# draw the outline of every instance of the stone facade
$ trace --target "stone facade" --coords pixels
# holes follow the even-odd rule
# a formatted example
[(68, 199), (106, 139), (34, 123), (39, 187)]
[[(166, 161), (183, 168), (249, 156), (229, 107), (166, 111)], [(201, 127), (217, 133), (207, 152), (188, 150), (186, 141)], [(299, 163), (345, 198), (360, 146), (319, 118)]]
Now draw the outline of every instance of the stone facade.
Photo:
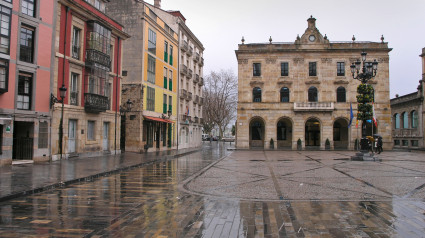
[[(353, 79), (350, 70), (350, 65), (359, 59), (362, 51), (367, 51), (368, 60), (375, 59), (379, 62), (378, 72), (375, 78), (369, 82), (373, 86), (375, 93), (375, 111), (378, 122), (378, 128), (374, 128), (374, 132), (383, 135), (384, 149), (392, 148), (391, 129), (391, 116), (389, 98), (389, 58), (388, 54), (391, 50), (386, 42), (359, 42), (332, 42), (320, 33), (316, 26), (316, 19), (310, 17), (308, 21), (308, 27), (303, 35), (299, 37), (292, 43), (273, 43), (270, 36), (270, 43), (244, 44), (244, 38), (236, 51), (238, 63), (238, 107), (236, 144), (237, 148), (251, 148), (258, 147), (262, 148), (297, 149), (297, 142), (300, 141), (302, 149), (325, 149), (328, 139), (330, 149), (353, 149), (356, 138), (360, 139), (362, 135), (361, 124), (356, 128), (356, 122), (355, 117), (350, 128), (348, 126), (350, 119), (350, 102), (352, 105), (354, 117), (357, 113), (357, 103), (356, 98), (359, 81)], [(367, 133), (371, 133), (371, 124), (369, 124)], [(342, 91), (338, 96), (338, 90)]]
[(419, 81), (419, 85), (417, 88), (417, 92), (401, 96), (396, 95), (396, 98), (391, 99), (392, 125), (392, 134), (394, 141), (394, 148), (415, 149), (425, 149), (425, 124), (424, 120), (425, 112), (425, 107), (424, 100), (425, 96), (424, 92), (425, 82), (425, 48), (423, 48), (420, 56), (422, 60), (422, 67), (423, 73), (422, 80)]

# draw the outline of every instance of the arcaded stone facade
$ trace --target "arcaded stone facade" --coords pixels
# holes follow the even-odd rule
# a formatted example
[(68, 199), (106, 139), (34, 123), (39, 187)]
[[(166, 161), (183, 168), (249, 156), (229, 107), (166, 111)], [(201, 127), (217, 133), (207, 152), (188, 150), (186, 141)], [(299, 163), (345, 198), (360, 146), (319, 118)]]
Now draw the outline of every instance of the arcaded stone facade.
[[(357, 111), (357, 88), (360, 82), (352, 78), (350, 67), (352, 63), (360, 59), (362, 51), (368, 52), (367, 60), (372, 62), (375, 58), (379, 63), (376, 77), (368, 82), (374, 87), (375, 97), (374, 107), (379, 126), (373, 132), (383, 135), (384, 149), (392, 148), (390, 100), (389, 95), (389, 54), (391, 50), (383, 39), (379, 42), (356, 42), (353, 36), (353, 41), (347, 42), (331, 42), (316, 29), (316, 19), (310, 17), (308, 21), (308, 27), (303, 35), (291, 43), (273, 43), (271, 37), (269, 43), (244, 44), (244, 38), (236, 51), (238, 63), (238, 91), (237, 140), (236, 144), (237, 148), (252, 148), (297, 149), (297, 141), (301, 141), (301, 149), (325, 149), (326, 141), (329, 140), (330, 149), (353, 149), (356, 138), (360, 139), (362, 135), (361, 124), (356, 128), (356, 118), (349, 128), (351, 102), (355, 118)], [(372, 134), (371, 122), (364, 133)], [(269, 144), (273, 138), (273, 145)]]
[(422, 59), (422, 67), (423, 73), (422, 80), (419, 81), (419, 85), (416, 92), (401, 96), (396, 95), (396, 98), (391, 99), (392, 123), (392, 134), (394, 142), (394, 148), (413, 149), (425, 149), (425, 121), (424, 123), (425, 107), (424, 101), (425, 95), (424, 91), (425, 83), (424, 81), (425, 77), (425, 48), (423, 48), (420, 56)]

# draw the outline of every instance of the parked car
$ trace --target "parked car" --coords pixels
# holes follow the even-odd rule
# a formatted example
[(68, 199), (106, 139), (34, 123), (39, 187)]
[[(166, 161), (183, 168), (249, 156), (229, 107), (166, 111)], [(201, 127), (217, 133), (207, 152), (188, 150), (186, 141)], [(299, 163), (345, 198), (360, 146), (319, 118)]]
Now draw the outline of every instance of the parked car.
[(234, 142), (235, 141), (235, 137), (224, 137), (222, 140), (222, 141), (227, 142)]
[(208, 141), (209, 139), (209, 135), (207, 134), (202, 134), (202, 141)]

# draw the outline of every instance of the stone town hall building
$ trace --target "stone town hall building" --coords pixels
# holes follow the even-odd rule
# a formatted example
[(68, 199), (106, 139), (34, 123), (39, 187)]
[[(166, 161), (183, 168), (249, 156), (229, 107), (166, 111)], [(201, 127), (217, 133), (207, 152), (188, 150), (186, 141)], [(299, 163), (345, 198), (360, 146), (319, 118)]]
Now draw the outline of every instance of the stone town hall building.
[[(391, 50), (381, 37), (381, 42), (362, 42), (353, 40), (349, 42), (332, 42), (328, 40), (327, 35), (323, 36), (316, 27), (316, 19), (311, 16), (308, 20), (308, 27), (303, 35), (299, 37), (292, 43), (273, 43), (271, 38), (269, 43), (244, 44), (244, 39), (236, 51), (238, 63), (238, 78), (239, 82), (238, 91), (237, 126), (236, 144), (237, 148), (270, 148), (270, 140), (273, 139), (275, 149), (297, 149), (297, 140), (302, 140), (302, 149), (325, 149), (325, 142), (329, 138), (331, 149), (353, 149), (356, 138), (361, 138), (361, 121), (356, 129), (354, 117), (351, 127), (347, 127), (350, 120), (350, 104), (351, 102), (355, 118), (357, 111), (357, 104), (356, 100), (357, 88), (360, 82), (352, 78), (350, 67), (352, 63), (360, 59), (362, 51), (368, 52), (367, 60), (373, 61), (375, 59), (379, 62), (377, 76), (369, 82), (374, 87), (375, 111), (379, 126), (373, 131), (383, 136), (384, 148), (392, 149), (390, 100), (389, 95), (389, 54)], [(366, 134), (371, 134), (371, 123), (368, 123)]]

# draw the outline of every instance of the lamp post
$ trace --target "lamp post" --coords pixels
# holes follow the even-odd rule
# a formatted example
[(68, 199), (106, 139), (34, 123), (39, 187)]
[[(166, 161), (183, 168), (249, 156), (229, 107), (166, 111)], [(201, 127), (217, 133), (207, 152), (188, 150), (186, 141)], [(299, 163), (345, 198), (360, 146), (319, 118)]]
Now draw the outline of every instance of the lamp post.
[(67, 89), (64, 84), (61, 88), (59, 88), (61, 101), (57, 100), (59, 103), (60, 101), (62, 105), (61, 108), (61, 114), (59, 128), (59, 147), (60, 157), (62, 161), (62, 156), (63, 152), (62, 148), (63, 142), (63, 123), (64, 105), (64, 98), (66, 97), (66, 93)]
[[(378, 63), (375, 58), (374, 62), (366, 61), (367, 52), (361, 52), (361, 61), (359, 60), (353, 63), (350, 67), (353, 79), (359, 80), (361, 83), (357, 89), (358, 94), (357, 96), (358, 108), (357, 119), (362, 121), (362, 130), (361, 149), (363, 151), (368, 149), (367, 139), (363, 137), (366, 133), (366, 121), (372, 119), (373, 115), (372, 110), (372, 105), (369, 104), (374, 102), (374, 98), (373, 87), (368, 84), (369, 80), (370, 80), (376, 76), (377, 72)], [(372, 137), (373, 135), (373, 124), (372, 126)]]

